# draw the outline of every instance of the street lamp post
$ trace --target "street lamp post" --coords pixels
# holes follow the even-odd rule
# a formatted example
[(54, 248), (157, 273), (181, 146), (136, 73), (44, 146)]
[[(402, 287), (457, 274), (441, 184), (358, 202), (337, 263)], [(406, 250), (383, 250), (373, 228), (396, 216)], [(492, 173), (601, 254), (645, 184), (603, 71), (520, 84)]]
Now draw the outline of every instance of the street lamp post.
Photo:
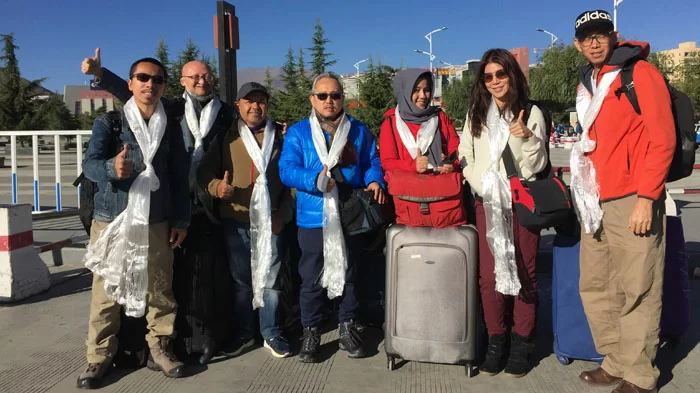
[(437, 32), (445, 30), (448, 28), (444, 26), (442, 27), (434, 30), (426, 34), (425, 37), (428, 40), (429, 44), (430, 63), (430, 67), (431, 75), (433, 72), (433, 61), (435, 57), (434, 55), (433, 57), (432, 44), (432, 35)]
[(549, 35), (550, 35), (550, 44), (549, 49), (553, 48), (554, 44), (558, 39), (558, 37), (552, 33), (546, 30), (539, 28), (537, 28), (536, 31), (545, 33)]
[(359, 77), (360, 73), (359, 71), (359, 68), (360, 64), (369, 60), (370, 59), (363, 59), (365, 60), (358, 61), (358, 62), (354, 64), (354, 68), (356, 68), (356, 77), (360, 78)]
[(618, 6), (624, 1), (622, 0), (613, 0), (614, 6), (614, 12), (613, 19), (614, 27), (614, 31), (617, 32), (617, 12)]

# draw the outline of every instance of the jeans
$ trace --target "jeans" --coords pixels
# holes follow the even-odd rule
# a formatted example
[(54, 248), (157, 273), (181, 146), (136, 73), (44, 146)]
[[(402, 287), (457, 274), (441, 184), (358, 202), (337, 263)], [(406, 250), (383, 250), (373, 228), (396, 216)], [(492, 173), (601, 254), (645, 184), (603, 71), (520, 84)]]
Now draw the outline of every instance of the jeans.
[[(223, 221), (226, 251), (231, 274), (235, 282), (234, 297), (234, 313), (238, 328), (237, 333), (239, 338), (247, 340), (254, 337), (255, 324), (252, 303), (253, 298), (251, 264), (251, 244), (250, 229), (248, 224), (229, 219)], [(280, 268), (284, 247), (281, 237), (273, 234), (271, 239), (272, 247), (272, 263), (263, 294), (264, 307), (259, 308), (259, 316), (260, 332), (264, 340), (280, 336), (282, 332), (278, 312), (281, 291), (273, 288)]]

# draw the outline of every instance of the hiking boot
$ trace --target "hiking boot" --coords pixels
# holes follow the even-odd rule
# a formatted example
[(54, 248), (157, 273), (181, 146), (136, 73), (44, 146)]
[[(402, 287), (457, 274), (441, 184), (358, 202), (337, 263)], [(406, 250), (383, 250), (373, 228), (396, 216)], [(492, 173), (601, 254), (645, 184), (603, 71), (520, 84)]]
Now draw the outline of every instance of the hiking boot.
[(172, 338), (167, 336), (160, 336), (157, 344), (151, 347), (149, 357), (147, 362), (147, 366), (150, 370), (157, 371), (162, 371), (165, 376), (172, 378), (179, 378), (184, 376), (184, 363), (178, 360), (173, 351), (172, 344)]
[(101, 386), (102, 378), (112, 369), (112, 359), (108, 359), (100, 363), (89, 363), (85, 371), (81, 373), (77, 381), (77, 388), (82, 389), (97, 389)]
[(627, 381), (623, 380), (621, 384), (614, 390), (613, 389), (612, 393), (656, 393), (658, 392), (657, 388), (649, 389), (644, 389)]
[(247, 352), (254, 347), (255, 343), (254, 338), (236, 338), (228, 345), (221, 349), (221, 354), (230, 357), (234, 357), (239, 356)]
[(348, 357), (353, 358), (361, 358), (366, 356), (366, 352), (363, 347), (363, 342), (355, 326), (354, 321), (350, 321), (339, 323), (339, 349), (348, 352)]
[(285, 338), (281, 336), (277, 336), (269, 339), (265, 339), (263, 344), (264, 348), (268, 349), (274, 357), (279, 358), (284, 358), (290, 356), (291, 352), (290, 347), (288, 342)]
[(506, 375), (517, 378), (523, 377), (525, 375), (530, 371), (531, 366), (530, 362), (531, 344), (531, 340), (527, 337), (520, 336), (516, 333), (511, 333), (510, 354), (504, 371)]
[(492, 376), (497, 374), (504, 369), (504, 351), (506, 342), (504, 334), (496, 334), (489, 337), (489, 341), (486, 356), (479, 368), (480, 373), (485, 375)]
[(303, 340), (299, 357), (299, 361), (305, 363), (318, 363), (318, 356), (320, 352), (320, 348), (321, 336), (318, 328), (314, 327), (305, 327), (303, 330)]

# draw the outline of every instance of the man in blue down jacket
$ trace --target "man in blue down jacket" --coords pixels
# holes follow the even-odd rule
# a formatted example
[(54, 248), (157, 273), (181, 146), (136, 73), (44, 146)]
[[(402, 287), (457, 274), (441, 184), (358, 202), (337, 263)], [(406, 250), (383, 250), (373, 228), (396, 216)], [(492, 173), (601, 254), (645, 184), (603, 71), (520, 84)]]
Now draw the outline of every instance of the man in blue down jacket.
[[(355, 326), (358, 303), (355, 291), (356, 261), (352, 252), (355, 247), (347, 247), (354, 239), (339, 229), (339, 218), (330, 213), (334, 208), (324, 208), (324, 196), (333, 198), (336, 182), (346, 180), (355, 189), (359, 188), (374, 192), (375, 199), (381, 204), (385, 200), (383, 174), (374, 136), (364, 124), (343, 112), (344, 99), (342, 85), (336, 75), (324, 72), (314, 79), (310, 99), (313, 109), (310, 117), (295, 124), (287, 131), (279, 164), (281, 180), (286, 185), (297, 190), (297, 210), (298, 240), (302, 253), (298, 269), (302, 280), (300, 292), (301, 321), (304, 329), (299, 361), (307, 363), (318, 362), (324, 289), (329, 288), (329, 297), (341, 295), (338, 318), (339, 324), (339, 349), (347, 351), (350, 358), (359, 358), (366, 355), (362, 341)], [(334, 277), (342, 276), (343, 262), (346, 263), (344, 285), (339, 288), (329, 284), (326, 280), (331, 271), (341, 272)], [(328, 244), (324, 245), (324, 225), (327, 225)], [(347, 257), (342, 259), (343, 243)], [(340, 172), (345, 179), (336, 179)]]

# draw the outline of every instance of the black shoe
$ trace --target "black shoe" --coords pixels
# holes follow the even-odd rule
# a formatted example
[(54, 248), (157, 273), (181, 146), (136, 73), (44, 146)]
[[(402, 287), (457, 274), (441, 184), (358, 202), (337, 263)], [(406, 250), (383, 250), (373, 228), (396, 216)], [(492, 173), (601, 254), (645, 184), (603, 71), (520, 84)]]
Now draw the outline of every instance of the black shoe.
[(207, 339), (202, 346), (202, 350), (201, 355), (199, 359), (199, 364), (204, 365), (210, 362), (213, 357), (216, 353), (216, 345), (214, 339)]
[(85, 371), (79, 376), (77, 383), (77, 388), (82, 389), (98, 389), (101, 385), (103, 377), (108, 374), (112, 367), (112, 360), (108, 359), (101, 363), (89, 363)]
[(361, 358), (366, 356), (366, 352), (363, 347), (363, 343), (353, 321), (339, 323), (339, 349), (348, 352), (348, 357), (353, 358)]
[(489, 337), (488, 347), (485, 359), (479, 368), (480, 373), (490, 376), (496, 375), (503, 370), (504, 362), (505, 335), (503, 334), (497, 334)]
[(299, 361), (305, 363), (318, 363), (318, 355), (320, 351), (320, 346), (321, 336), (318, 328), (314, 327), (304, 327), (303, 332), (303, 340), (300, 353), (299, 354)]
[(507, 364), (504, 371), (506, 375), (517, 378), (523, 377), (525, 375), (529, 372), (531, 367), (530, 362), (530, 357), (532, 344), (530, 338), (521, 336), (515, 333), (511, 333), (511, 344), (510, 353)]
[(230, 344), (222, 348), (220, 352), (223, 356), (234, 357), (239, 356), (247, 352), (254, 347), (255, 343), (254, 338), (244, 339), (246, 338), (238, 338), (233, 340)]

